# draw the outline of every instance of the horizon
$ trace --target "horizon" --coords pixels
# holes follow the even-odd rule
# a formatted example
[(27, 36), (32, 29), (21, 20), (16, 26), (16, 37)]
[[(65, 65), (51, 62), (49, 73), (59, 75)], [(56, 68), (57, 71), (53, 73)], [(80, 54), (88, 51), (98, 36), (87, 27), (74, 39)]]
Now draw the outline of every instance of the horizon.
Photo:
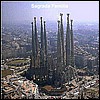
[(54, 22), (55, 20), (57, 23), (58, 18), (59, 20), (60, 13), (63, 13), (63, 18), (64, 24), (66, 21), (66, 14), (68, 13), (70, 14), (70, 18), (74, 20), (75, 24), (77, 22), (83, 22), (81, 23), (88, 22), (97, 22), (95, 23), (99, 22), (99, 1), (58, 1), (60, 2), (52, 1), (32, 1), (34, 2), (30, 1), (14, 1), (16, 2), (12, 1), (2, 1), (1, 6), (2, 10), (1, 8), (1, 13), (2, 23), (18, 23), (29, 22), (33, 21), (33, 17), (37, 17), (37, 22), (41, 20), (40, 19), (41, 15), (43, 18), (43, 20), (48, 21)]

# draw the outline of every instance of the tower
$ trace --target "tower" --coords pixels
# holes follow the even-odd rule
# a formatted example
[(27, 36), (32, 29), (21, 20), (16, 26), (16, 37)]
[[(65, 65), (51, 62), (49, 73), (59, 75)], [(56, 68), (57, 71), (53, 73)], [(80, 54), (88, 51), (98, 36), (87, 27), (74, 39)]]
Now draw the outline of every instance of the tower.
[(41, 31), (40, 36), (41, 34), (41, 39), (40, 52), (40, 67), (43, 67), (44, 65), (44, 43), (43, 39), (44, 41), (43, 34), (43, 28), (42, 21), (42, 17), (40, 17), (41, 23)]
[(38, 67), (39, 65), (39, 48), (40, 50), (39, 46), (40, 48), (39, 43), (37, 31), (36, 18), (35, 16), (34, 19), (34, 35), (35, 47), (35, 67)]
[(35, 66), (35, 42), (33, 29), (33, 22), (31, 23), (32, 25), (32, 66), (36, 67)]
[(62, 54), (62, 59), (63, 67), (65, 65), (64, 58), (64, 37), (63, 24), (63, 19), (62, 18), (63, 14), (61, 13), (60, 12), (61, 20), (60, 30), (61, 34), (61, 48), (62, 52), (61, 50)]
[(70, 32), (71, 36), (71, 65), (73, 68), (75, 64), (74, 63), (74, 50), (73, 37), (73, 30), (72, 23), (73, 25), (73, 20), (71, 20), (71, 28)]
[(47, 57), (47, 42), (46, 31), (45, 23), (46, 23), (44, 20), (44, 48), (45, 60), (45, 67), (48, 68), (48, 64)]
[(57, 42), (57, 67), (56, 72), (57, 76), (56, 74), (55, 84), (57, 87), (62, 85), (62, 80), (61, 82), (62, 78), (62, 72), (63, 70), (62, 65), (61, 52), (61, 38), (60, 25), (60, 21), (58, 21), (58, 29)]
[(36, 21), (36, 17), (34, 17), (34, 27), (35, 39), (35, 49), (36, 53), (35, 51), (35, 56), (37, 59), (38, 49), (38, 39), (37, 32)]
[(60, 21), (58, 21), (58, 29), (57, 42), (57, 73), (60, 73), (62, 68), (62, 67), (61, 64), (62, 66), (61, 59), (61, 40), (60, 27)]
[(70, 31), (69, 18), (69, 14), (67, 14), (67, 25), (66, 38), (66, 66), (70, 65), (70, 53), (71, 55), (70, 46)]

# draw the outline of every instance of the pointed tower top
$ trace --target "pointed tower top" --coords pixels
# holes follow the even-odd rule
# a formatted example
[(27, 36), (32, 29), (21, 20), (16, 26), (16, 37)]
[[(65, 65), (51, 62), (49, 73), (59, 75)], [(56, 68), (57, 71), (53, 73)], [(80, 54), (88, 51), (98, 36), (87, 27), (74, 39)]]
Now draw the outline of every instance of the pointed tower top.
[(33, 18), (36, 19), (36, 17)]
[(71, 24), (73, 22), (72, 18), (71, 20)]
[(43, 22), (46, 23), (46, 21)]
[(33, 24), (33, 22), (30, 23)]
[(69, 17), (70, 14), (68, 12), (67, 16)]
[(42, 17), (39, 18), (42, 20)]
[(62, 12), (61, 14), (60, 12), (60, 16), (63, 16)]
[(59, 19), (57, 22), (60, 23)]
[(72, 26), (73, 20), (71, 20), (71, 29), (72, 31)]

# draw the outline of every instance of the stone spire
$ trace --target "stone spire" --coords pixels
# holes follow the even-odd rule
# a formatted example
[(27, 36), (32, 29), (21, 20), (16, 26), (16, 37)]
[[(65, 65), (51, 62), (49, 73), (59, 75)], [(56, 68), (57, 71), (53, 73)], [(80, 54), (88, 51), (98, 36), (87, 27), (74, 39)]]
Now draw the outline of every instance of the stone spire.
[(44, 43), (43, 39), (44, 41), (43, 34), (43, 28), (42, 21), (42, 17), (40, 17), (41, 23), (41, 35), (40, 33), (41, 37), (41, 41), (40, 54), (40, 66), (43, 67), (44, 65)]
[(35, 66), (35, 42), (33, 29), (33, 22), (31, 23), (32, 25), (32, 66), (36, 67)]
[(66, 66), (70, 65), (70, 52), (71, 54), (70, 49), (70, 31), (69, 18), (69, 14), (67, 14), (67, 25), (66, 38)]
[(46, 22), (44, 20), (44, 47), (45, 59), (45, 67), (49, 66), (46, 64), (48, 64), (47, 61), (47, 42), (46, 29), (45, 24)]
[(62, 65), (61, 62), (61, 40), (60, 27), (60, 21), (58, 21), (58, 29), (57, 42), (57, 73), (60, 73), (61, 71), (62, 66), (60, 65)]
[(35, 55), (37, 59), (38, 49), (38, 39), (37, 32), (36, 21), (36, 17), (34, 17), (34, 27), (35, 39)]
[(73, 20), (71, 20), (71, 31), (70, 29), (71, 37), (71, 66), (74, 67), (74, 50), (73, 37), (73, 30), (72, 23), (73, 25)]
[(63, 14), (61, 13), (60, 12), (61, 20), (61, 24), (60, 28), (61, 36), (61, 48), (62, 52), (61, 50), (62, 54), (62, 59), (63, 67), (65, 65), (64, 58), (64, 37), (63, 24), (63, 19), (62, 18)]

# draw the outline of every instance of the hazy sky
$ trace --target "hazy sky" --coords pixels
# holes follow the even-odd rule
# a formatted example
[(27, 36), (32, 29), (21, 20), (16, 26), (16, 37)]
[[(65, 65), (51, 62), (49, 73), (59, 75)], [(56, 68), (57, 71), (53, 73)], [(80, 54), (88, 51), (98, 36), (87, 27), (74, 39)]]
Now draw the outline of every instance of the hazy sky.
[(70, 17), (75, 21), (86, 22), (86, 21), (93, 22), (98, 22), (99, 20), (99, 1), (32, 1), (34, 2), (30, 1), (26, 2), (22, 1), (15, 1), (17, 2), (13, 1), (14, 2), (10, 1), (6, 1), (4, 2), (3, 0), (1, 7), (2, 5), (1, 13), (2, 11), (1, 15), (3, 23), (4, 22), (19, 22), (28, 21), (32, 21), (33, 17), (36, 16), (38, 21), (39, 19), (40, 21), (40, 17), (43, 16), (43, 19), (46, 20), (57, 21), (59, 16), (60, 12), (64, 14), (63, 17), (65, 21), (66, 19), (66, 14), (69, 13), (70, 13)]

